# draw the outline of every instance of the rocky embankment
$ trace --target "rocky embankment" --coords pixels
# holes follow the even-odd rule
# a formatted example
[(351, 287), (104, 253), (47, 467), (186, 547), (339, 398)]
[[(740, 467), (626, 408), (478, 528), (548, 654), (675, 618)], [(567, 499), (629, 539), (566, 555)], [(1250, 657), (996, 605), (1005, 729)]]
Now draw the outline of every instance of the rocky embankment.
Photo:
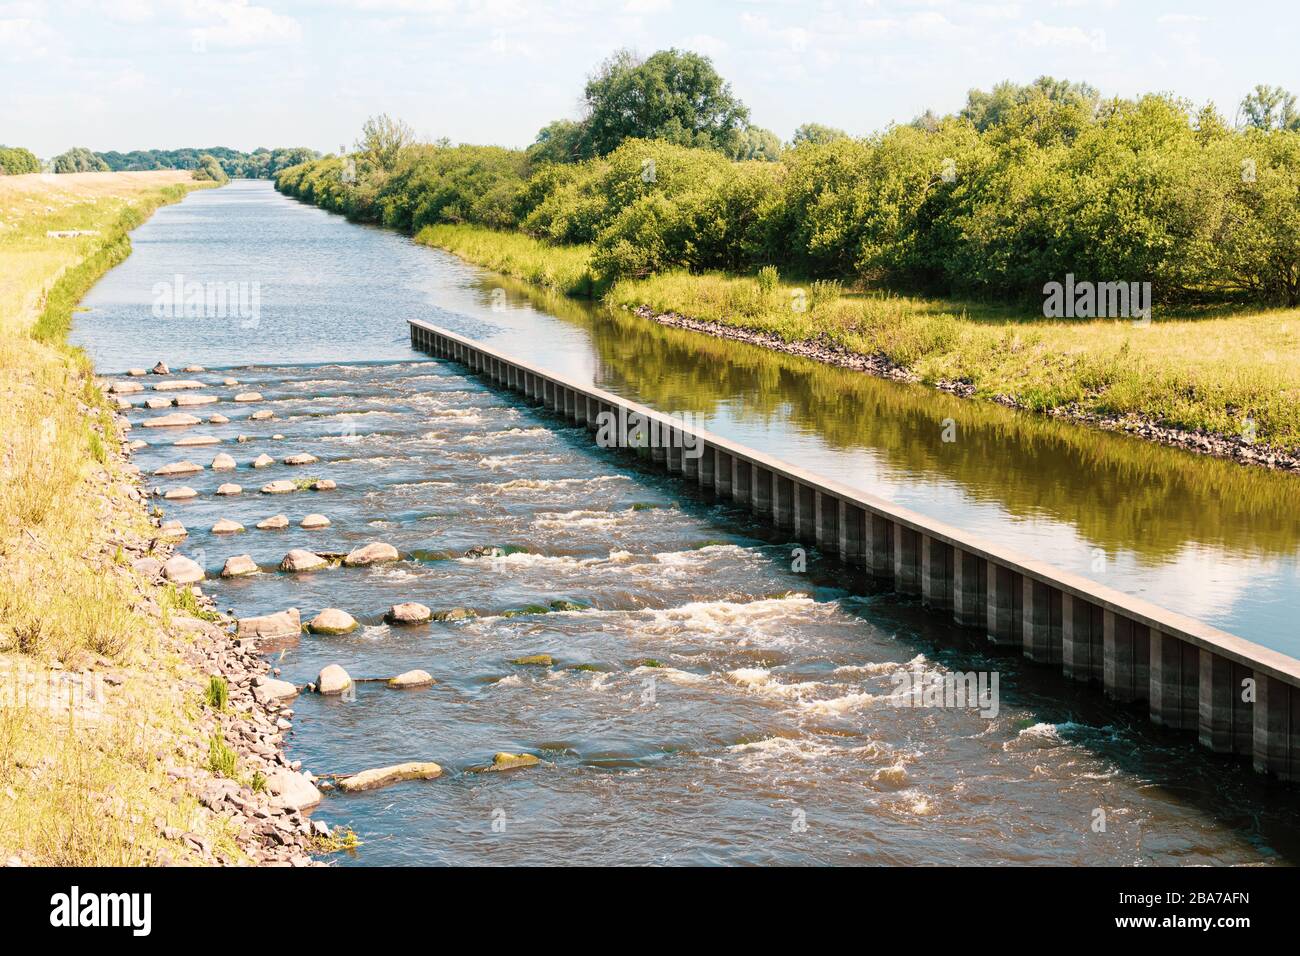
[[(1076, 407), (1064, 406), (1047, 411), (1048, 416), (1128, 434), (1158, 443), (1277, 470), (1300, 471), (1300, 456), (1258, 445), (1245, 437), (1172, 428), (1138, 416), (1110, 416), (1082, 411)], [(699, 332), (723, 339), (743, 342), (896, 381), (915, 383), (921, 381), (916, 374), (880, 354), (868, 356), (845, 349), (826, 338), (791, 342), (773, 335), (673, 313), (658, 313), (647, 305), (630, 310), (640, 317), (668, 326)], [(931, 384), (936, 388), (962, 398), (975, 398), (975, 387), (967, 382), (942, 380)], [(1034, 411), (1011, 396), (999, 395), (991, 398), (999, 404), (1023, 411)]]

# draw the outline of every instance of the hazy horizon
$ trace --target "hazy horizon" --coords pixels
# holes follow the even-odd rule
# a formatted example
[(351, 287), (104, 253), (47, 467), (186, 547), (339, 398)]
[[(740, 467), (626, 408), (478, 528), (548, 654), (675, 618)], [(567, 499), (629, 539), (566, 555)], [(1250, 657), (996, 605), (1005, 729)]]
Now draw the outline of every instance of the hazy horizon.
[(48, 158), (76, 145), (99, 151), (224, 146), (245, 150), (306, 145), (326, 153), (353, 142), (365, 117), (384, 111), (407, 120), (423, 138), (523, 147), (551, 119), (576, 116), (585, 75), (618, 47), (645, 53), (672, 46), (707, 54), (750, 110), (752, 122), (787, 140), (801, 122), (821, 122), (861, 135), (912, 119), (928, 108), (944, 114), (961, 108), (968, 89), (1049, 75), (1090, 82), (1106, 97), (1168, 91), (1199, 105), (1212, 100), (1231, 121), (1240, 100), (1257, 82), (1300, 88), (1289, 36), (1271, 27), (1289, 15), (1280, 3), (1242, 3), (1229, 9), (1203, 0), (1127, 5), (1109, 0), (959, 3), (946, 0), (727, 0), (702, 8), (677, 0), (556, 0), (528, 4), (517, 0), (237, 0), (0, 2), (0, 139)]

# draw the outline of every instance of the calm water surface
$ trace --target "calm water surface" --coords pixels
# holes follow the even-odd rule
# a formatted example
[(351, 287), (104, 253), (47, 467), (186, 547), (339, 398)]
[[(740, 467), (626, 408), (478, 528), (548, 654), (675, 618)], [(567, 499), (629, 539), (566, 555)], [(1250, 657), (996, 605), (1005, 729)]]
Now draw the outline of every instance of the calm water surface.
[[(587, 435), (410, 349), (405, 319), (419, 316), (666, 410), (694, 413), (711, 429), (1283, 650), (1298, 652), (1296, 481), (1036, 419), (633, 320), (533, 292), (382, 230), (362, 227), (276, 195), (267, 183), (236, 183), (161, 210), (132, 236), (136, 252), (88, 296), (74, 335), (106, 374), (157, 362), (204, 364), (203, 380), (230, 424), (142, 430), (141, 468), (232, 453), (241, 468), (157, 482), (197, 488), (199, 499), (165, 506), (191, 530), (184, 549), (209, 570), (208, 591), (241, 614), (341, 606), (363, 624), (349, 636), (300, 638), (275, 653), (286, 678), (304, 684), (326, 663), (340, 663), (355, 677), (384, 677), (419, 666), (439, 681), (431, 690), (401, 692), (361, 683), (356, 701), (299, 697), (290, 748), (315, 773), (342, 773), (409, 759), (437, 759), (445, 777), (354, 796), (328, 795), (317, 816), (355, 827), (366, 845), (341, 863), (487, 862), (1272, 863), (1300, 858), (1295, 795), (1015, 656), (1002, 656), (918, 608), (816, 559), (796, 574), (789, 541), (673, 481), (591, 447)], [(898, 670), (999, 672), (1002, 707), (992, 720), (966, 710), (892, 706)], [(154, 317), (155, 285), (182, 281), (258, 283), (258, 319)], [(341, 551), (372, 540), (390, 541), (404, 556), (397, 564), (290, 576), (273, 570), (290, 547)], [(384, 610), (402, 600), (475, 609), (478, 618), (399, 629), (382, 623)], [(256, 489), (277, 477), (332, 477), (337, 491), (267, 497)], [(497, 750), (536, 752), (544, 765), (510, 773), (475, 773)], [(265, 571), (233, 582), (214, 579), (228, 556), (248, 552)], [(261, 452), (278, 459), (301, 450), (322, 459), (309, 467), (248, 468)], [(185, 449), (171, 443), (194, 432), (219, 437), (220, 445)], [(255, 531), (255, 522), (281, 512), (294, 522), (287, 531)], [(222, 516), (246, 525), (244, 534), (214, 536), (207, 529)], [(333, 525), (310, 533), (296, 524), (308, 512), (326, 513)], [(550, 668), (509, 663), (542, 652), (554, 657)], [(228, 401), (246, 387), (264, 394), (256, 406)], [(943, 418), (957, 420), (958, 442), (940, 441)], [(212, 495), (225, 480), (245, 486), (237, 498)], [(582, 609), (539, 613), (553, 601), (573, 602)], [(491, 546), (505, 556), (465, 557), (469, 549)], [(249, 421), (253, 408), (273, 409), (274, 421)]]

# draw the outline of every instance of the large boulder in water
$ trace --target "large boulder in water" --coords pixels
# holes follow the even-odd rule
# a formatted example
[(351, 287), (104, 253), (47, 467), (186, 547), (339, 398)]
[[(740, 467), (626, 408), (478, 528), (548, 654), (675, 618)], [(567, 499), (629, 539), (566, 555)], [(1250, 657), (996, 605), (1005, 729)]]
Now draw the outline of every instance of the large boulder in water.
[(352, 681), (349, 675), (340, 665), (332, 664), (322, 669), (318, 676), (316, 683), (317, 692), (323, 695), (339, 695), (348, 690), (352, 685)]
[(304, 549), (294, 549), (286, 554), (280, 565), (280, 570), (290, 572), (300, 572), (316, 570), (327, 566), (328, 562), (320, 556)]
[(355, 630), (358, 625), (355, 619), (348, 613), (336, 608), (328, 608), (323, 610), (314, 618), (307, 625), (309, 631), (318, 634), (344, 634)]
[(381, 542), (375, 542), (353, 550), (344, 558), (344, 564), (350, 567), (370, 565), (376, 563), (394, 561), (398, 560), (400, 556), (398, 552), (392, 545)]
[(392, 624), (415, 625), (426, 623), (432, 619), (431, 609), (424, 605), (414, 602), (404, 602), (392, 606), (385, 616), (386, 621)]
[(339, 790), (346, 793), (370, 790), (398, 782), (419, 779), (424, 780), (433, 779), (441, 775), (441, 766), (432, 762), (409, 762), (387, 767), (366, 770), (338, 781)]
[(268, 615), (238, 619), (237, 638), (261, 638), (265, 639), (295, 637), (301, 633), (300, 613), (296, 607)]

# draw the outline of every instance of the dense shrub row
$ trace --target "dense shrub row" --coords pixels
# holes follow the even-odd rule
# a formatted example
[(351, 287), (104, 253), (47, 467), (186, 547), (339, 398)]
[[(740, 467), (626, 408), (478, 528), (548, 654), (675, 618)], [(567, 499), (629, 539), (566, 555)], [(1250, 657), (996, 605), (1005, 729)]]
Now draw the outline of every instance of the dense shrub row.
[(900, 127), (863, 139), (832, 136), (803, 139), (774, 162), (734, 162), (718, 151), (632, 138), (606, 154), (576, 163), (535, 162), (527, 153), (491, 147), (430, 145), (404, 146), (388, 166), (334, 156), (285, 169), (276, 178), (278, 189), (350, 216), (412, 231), (435, 223), (470, 223), (517, 230), (558, 243), (591, 243), (593, 268), (602, 279), (651, 274), (673, 268), (751, 271), (770, 264), (803, 275), (932, 292), (1016, 299), (1041, 297), (1043, 284), (1067, 275), (1094, 281), (1151, 281), (1157, 303), (1233, 295), (1259, 303), (1300, 304), (1300, 131), (1280, 129), (1231, 130), (1210, 107), (1195, 114), (1183, 103), (1160, 95), (1093, 106), (1082, 99), (1030, 95), (1002, 107), (995, 123), (963, 115)]
[(0, 175), (19, 175), (39, 172), (41, 167), (39, 159), (29, 150), (21, 147), (7, 147), (0, 144)]

